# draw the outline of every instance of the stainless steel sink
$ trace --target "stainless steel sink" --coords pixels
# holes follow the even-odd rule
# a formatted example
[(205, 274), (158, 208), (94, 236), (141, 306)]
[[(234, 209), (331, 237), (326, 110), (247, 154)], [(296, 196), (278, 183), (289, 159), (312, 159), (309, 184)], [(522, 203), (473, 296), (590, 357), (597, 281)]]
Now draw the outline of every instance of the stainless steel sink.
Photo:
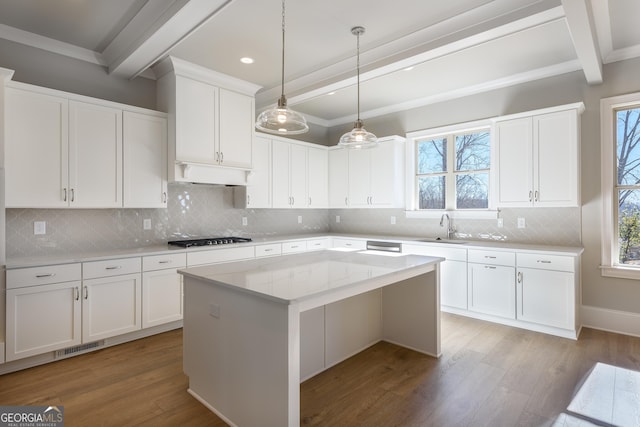
[(454, 244), (464, 244), (468, 243), (467, 241), (450, 239), (445, 239), (438, 237), (436, 238), (430, 238), (418, 239), (417, 241), (421, 242), (432, 243)]

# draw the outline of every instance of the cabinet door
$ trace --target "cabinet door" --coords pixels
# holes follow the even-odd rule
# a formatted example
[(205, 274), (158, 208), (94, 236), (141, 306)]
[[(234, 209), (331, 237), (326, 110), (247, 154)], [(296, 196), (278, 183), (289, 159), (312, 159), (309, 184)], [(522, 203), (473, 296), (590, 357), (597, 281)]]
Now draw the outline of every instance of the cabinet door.
[(404, 183), (404, 170), (398, 167), (396, 160), (400, 157), (400, 153), (402, 145), (398, 143), (389, 141), (381, 143), (376, 147), (370, 150), (370, 182), (369, 187), (370, 197), (370, 205), (377, 207), (392, 207), (396, 205), (395, 201), (398, 197), (398, 193), (404, 194), (404, 186), (397, 187), (395, 183), (399, 180)]
[(218, 89), (208, 84), (180, 76), (176, 76), (176, 139), (176, 161), (188, 161), (213, 165), (217, 164), (217, 139), (216, 135), (217, 123), (217, 104)]
[(263, 137), (255, 137), (254, 141), (253, 150), (254, 155), (253, 166), (246, 190), (246, 208), (267, 208), (271, 207), (271, 140)]
[(101, 105), (69, 101), (69, 198), (71, 207), (94, 208), (113, 208), (122, 207), (122, 110)]
[(237, 167), (250, 169), (252, 166), (252, 141), (254, 125), (254, 97), (241, 94), (220, 88), (219, 91), (219, 140), (220, 164), (224, 166)]
[(467, 291), (467, 263), (463, 261), (446, 260), (440, 264), (441, 268), (441, 304), (450, 307), (466, 310), (468, 302)]
[(81, 322), (80, 281), (12, 289), (7, 290), (6, 295), (6, 342), (6, 361), (10, 361), (76, 345), (81, 343)]
[(509, 120), (497, 123), (495, 129), (496, 156), (497, 200), (497, 205), (507, 207), (523, 207), (532, 205), (533, 195), (533, 168), (532, 127), (532, 118), (526, 118)]
[(68, 101), (62, 98), (11, 88), (6, 88), (5, 130), (6, 134), (5, 149), (5, 207), (59, 208), (68, 206), (68, 170)]
[(369, 150), (350, 150), (348, 157), (348, 172), (349, 176), (348, 180), (349, 206), (354, 207), (368, 207), (370, 204), (370, 197), (371, 151), (379, 149), (379, 147)]
[(292, 202), (291, 206), (295, 208), (303, 208), (308, 206), (307, 191), (307, 148), (296, 144), (290, 144), (290, 172), (289, 185), (291, 198)]
[(83, 342), (90, 342), (134, 331), (141, 329), (141, 274), (130, 274), (119, 276), (84, 280), (83, 284), (82, 307), (82, 336)]
[(273, 208), (287, 208), (291, 206), (291, 195), (289, 187), (290, 169), (289, 144), (274, 140), (272, 144), (272, 204)]
[(331, 208), (343, 208), (348, 206), (349, 177), (348, 170), (348, 150), (343, 148), (339, 149), (333, 149), (328, 152), (329, 163), (328, 167), (329, 173), (328, 181), (329, 183), (329, 204)]
[(534, 177), (535, 205), (542, 207), (565, 206), (578, 206), (579, 194), (578, 175), (578, 164), (579, 158), (577, 136), (577, 110), (571, 110), (537, 116), (533, 117), (534, 159)]
[(328, 208), (328, 153), (326, 149), (317, 149), (309, 147), (307, 150), (307, 169), (308, 195), (308, 207), (315, 208)]
[(526, 268), (518, 268), (517, 297), (517, 316), (520, 320), (567, 329), (574, 329), (575, 317), (575, 278), (574, 273)]
[(124, 111), (123, 118), (124, 207), (139, 208), (167, 208), (167, 120), (163, 117)]
[(498, 266), (468, 263), (468, 309), (477, 312), (485, 314), (498, 316), (515, 319), (516, 301), (515, 269), (511, 267)]
[(182, 319), (182, 277), (177, 271), (177, 269), (168, 269), (164, 270), (151, 271), (143, 273), (142, 292), (142, 327), (146, 328)]

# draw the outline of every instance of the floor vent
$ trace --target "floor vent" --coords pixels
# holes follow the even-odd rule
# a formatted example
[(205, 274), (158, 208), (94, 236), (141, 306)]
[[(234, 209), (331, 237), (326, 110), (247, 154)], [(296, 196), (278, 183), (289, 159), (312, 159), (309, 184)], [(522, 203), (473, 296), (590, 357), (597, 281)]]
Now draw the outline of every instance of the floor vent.
[(99, 341), (71, 347), (56, 351), (55, 355), (56, 359), (63, 358), (90, 351), (96, 348), (100, 347), (104, 345), (104, 341)]

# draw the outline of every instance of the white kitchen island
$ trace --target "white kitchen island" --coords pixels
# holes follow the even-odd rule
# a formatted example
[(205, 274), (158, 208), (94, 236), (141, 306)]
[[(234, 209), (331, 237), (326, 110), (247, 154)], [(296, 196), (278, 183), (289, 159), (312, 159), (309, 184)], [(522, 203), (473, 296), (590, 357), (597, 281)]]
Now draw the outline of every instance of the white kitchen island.
[[(382, 339), (436, 357), (440, 356), (440, 311), (439, 264), (444, 258), (411, 255), (325, 250), (314, 252), (191, 268), (180, 271), (184, 276), (184, 369), (189, 378), (189, 392), (229, 424), (242, 427), (263, 426), (300, 426), (301, 346), (303, 365), (309, 359), (318, 366), (315, 374)], [(355, 352), (352, 343), (362, 337), (364, 346), (358, 343)]]

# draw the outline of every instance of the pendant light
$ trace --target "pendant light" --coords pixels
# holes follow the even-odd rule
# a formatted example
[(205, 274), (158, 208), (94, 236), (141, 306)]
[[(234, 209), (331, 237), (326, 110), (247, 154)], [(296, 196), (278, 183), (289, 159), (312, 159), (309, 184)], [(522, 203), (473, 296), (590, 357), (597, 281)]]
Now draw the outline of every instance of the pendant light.
[(364, 129), (362, 120), (360, 118), (360, 62), (359, 58), (360, 50), (360, 45), (359, 41), (360, 35), (364, 34), (366, 28), (359, 26), (351, 28), (351, 33), (357, 37), (357, 118), (353, 130), (343, 135), (340, 139), (338, 145), (343, 147), (352, 148), (369, 148), (376, 147), (378, 142), (377, 138), (374, 134), (369, 132)]
[(299, 134), (307, 132), (309, 128), (303, 115), (288, 108), (286, 97), (284, 93), (284, 75), (285, 53), (284, 47), (285, 45), (285, 0), (282, 0), (282, 75), (281, 86), (282, 90), (281, 95), (277, 102), (277, 106), (262, 112), (258, 117), (256, 124), (256, 129), (273, 134), (288, 135)]

